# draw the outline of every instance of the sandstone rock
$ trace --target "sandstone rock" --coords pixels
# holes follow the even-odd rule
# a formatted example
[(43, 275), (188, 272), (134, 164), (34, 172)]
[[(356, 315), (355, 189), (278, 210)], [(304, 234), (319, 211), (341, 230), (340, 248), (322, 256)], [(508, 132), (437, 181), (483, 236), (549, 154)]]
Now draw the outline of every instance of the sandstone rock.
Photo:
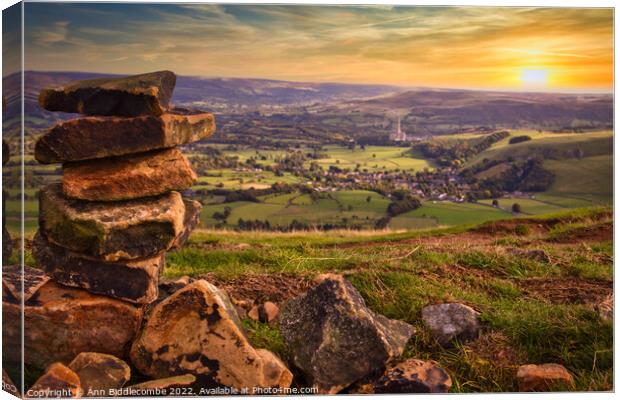
[(34, 383), (32, 387), (27, 390), (26, 397), (35, 398), (43, 398), (58, 397), (65, 398), (76, 397), (81, 397), (81, 387), (80, 380), (77, 374), (66, 366), (59, 362), (50, 365), (42, 376)]
[(150, 73), (117, 78), (104, 78), (79, 81), (60, 88), (47, 88), (42, 90), (39, 96), (39, 103), (45, 110), (94, 115), (109, 115), (118, 116), (159, 115), (163, 114), (171, 98), (176, 82), (176, 75), (170, 71), (159, 71)]
[(387, 363), (398, 358), (415, 329), (403, 321), (391, 320), (368, 309), (360, 295), (350, 283), (341, 276), (335, 275), (322, 276), (319, 284), (303, 295), (287, 302), (282, 308), (279, 319), (281, 331), (294, 363), (303, 373), (309, 384), (316, 387), (323, 393), (336, 393), (370, 374), (381, 371)]
[(372, 394), (405, 393), (444, 393), (448, 392), (452, 384), (451, 379), (447, 372), (434, 361), (430, 360), (426, 361), (415, 359), (408, 359), (387, 370), (380, 378), (372, 382), (366, 382), (356, 385), (349, 393)]
[[(142, 309), (125, 302), (107, 297), (93, 295), (83, 290), (63, 287), (50, 280), (37, 290), (25, 304), (24, 311), (24, 351), (25, 363), (41, 368), (57, 361), (68, 363), (82, 352), (98, 352), (122, 357), (128, 345), (140, 327), (143, 313)], [(5, 324), (3, 326), (3, 349), (8, 362), (21, 362), (21, 354), (10, 350), (21, 347), (21, 324)], [(20, 304), (3, 299), (3, 316), (6, 321), (20, 321), (22, 312)], [(31, 273), (32, 268), (27, 268), (26, 277)]]
[(130, 118), (106, 117), (85, 117), (62, 122), (55, 126), (37, 141), (35, 147), (35, 157), (39, 162), (44, 164), (105, 158), (145, 152), (158, 149), (167, 148), (204, 139), (212, 135), (216, 129), (213, 114), (179, 109), (175, 109), (168, 113), (158, 116), (145, 116)]
[(186, 374), (184, 375), (175, 376), (154, 380), (148, 381), (133, 385), (123, 389), (118, 395), (143, 396), (148, 396), (150, 392), (148, 391), (157, 390), (165, 390), (175, 388), (183, 388), (192, 387), (196, 381), (196, 377), (190, 374)]
[(184, 231), (185, 206), (179, 193), (174, 191), (157, 197), (111, 203), (103, 202), (86, 202), (69, 199), (62, 194), (61, 185), (52, 183), (40, 191), (40, 229), (51, 242), (87, 256), (100, 258), (109, 262), (127, 259), (152, 257), (169, 248)]
[[(50, 280), (50, 277), (40, 270), (25, 266), (23, 272), (21, 265), (11, 265), (7, 266), (3, 266), (2, 274), (3, 300), (21, 304), (23, 293), (25, 303), (45, 284)], [(22, 281), (24, 285), (22, 290)]]
[(123, 387), (130, 378), (130, 367), (122, 360), (116, 357), (106, 354), (90, 352), (85, 352), (80, 354), (67, 366), (79, 376), (83, 395), (89, 397), (93, 396), (102, 397), (114, 395), (112, 389), (117, 389)]
[(248, 313), (248, 317), (256, 321), (259, 321), (264, 323), (268, 323), (276, 320), (279, 314), (279, 308), (275, 303), (267, 301), (263, 304), (258, 306), (253, 306)]
[(13, 395), (21, 399), (21, 395), (18, 388), (10, 377), (7, 373), (3, 367), (2, 372), (2, 390), (4, 390)]
[(115, 157), (92, 161), (74, 162), (63, 165), (63, 191), (66, 196), (78, 199), (92, 201), (114, 201), (127, 200), (159, 195), (174, 190), (180, 191), (190, 188), (193, 184), (197, 177), (186, 157), (177, 148), (173, 148), (132, 155), (125, 157)]
[(200, 214), (202, 209), (202, 205), (199, 201), (183, 199), (185, 207), (185, 211), (183, 225), (183, 229), (181, 233), (176, 237), (170, 249), (179, 249), (185, 244), (191, 233), (198, 225), (200, 222)]
[(549, 363), (540, 365), (530, 364), (520, 366), (517, 372), (517, 376), (519, 391), (524, 392), (541, 391), (560, 390), (574, 387), (574, 383), (573, 378), (566, 368), (558, 364)]
[(161, 378), (188, 373), (196, 376), (199, 386), (206, 387), (225, 386), (240, 389), (246, 387), (276, 387), (280, 385), (289, 386), (293, 376), (274, 355), (257, 351), (252, 347), (240, 326), (236, 312), (227, 295), (205, 280), (198, 280), (178, 291), (154, 307), (144, 328), (132, 346), (130, 355), (133, 364), (141, 373), (154, 378)]
[(55, 281), (66, 286), (77, 287), (87, 290), (92, 293), (105, 295), (135, 303), (147, 304), (157, 299), (159, 275), (163, 271), (165, 256), (163, 252), (154, 257), (142, 259), (111, 262), (105, 262), (99, 259), (86, 257), (54, 244), (46, 240), (43, 234), (37, 232), (34, 239), (32, 253), (36, 261)]
[(422, 312), (422, 317), (425, 323), (428, 325), (436, 339), (442, 346), (447, 346), (453, 339), (462, 340), (472, 339), (477, 336), (480, 328), (478, 319), (479, 313), (470, 307), (466, 305), (458, 303), (447, 303), (443, 304), (425, 306)]

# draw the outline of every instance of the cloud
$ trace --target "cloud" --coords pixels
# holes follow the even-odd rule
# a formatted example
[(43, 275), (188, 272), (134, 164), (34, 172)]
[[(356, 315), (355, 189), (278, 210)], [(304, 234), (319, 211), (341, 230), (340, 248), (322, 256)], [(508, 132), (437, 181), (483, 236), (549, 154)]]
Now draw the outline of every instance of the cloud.
[(104, 72), (138, 72), (155, 68), (170, 69), (182, 74), (210, 76), (237, 76), (300, 80), (342, 80), (356, 82), (380, 82), (419, 85), (468, 86), (509, 85), (518, 68), (544, 67), (553, 68), (564, 83), (577, 86), (611, 86), (613, 63), (613, 12), (609, 9), (452, 7), (388, 7), (183, 4), (62, 4), (29, 3), (26, 9), (35, 28), (27, 30), (30, 53), (27, 58), (33, 69), (77, 69)]

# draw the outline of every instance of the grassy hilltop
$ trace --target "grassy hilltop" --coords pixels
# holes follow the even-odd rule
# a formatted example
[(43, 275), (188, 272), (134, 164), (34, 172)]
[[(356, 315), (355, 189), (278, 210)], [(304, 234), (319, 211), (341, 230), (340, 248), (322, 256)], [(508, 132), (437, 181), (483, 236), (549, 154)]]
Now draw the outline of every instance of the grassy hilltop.
[[(313, 277), (322, 272), (343, 273), (361, 293), (372, 309), (389, 317), (405, 320), (419, 329), (403, 356), (437, 360), (452, 375), (454, 392), (517, 391), (515, 373), (519, 364), (557, 362), (566, 366), (576, 379), (577, 390), (612, 390), (612, 322), (598, 315), (611, 300), (613, 284), (612, 212), (607, 208), (589, 208), (540, 217), (497, 221), (483, 224), (414, 232), (346, 231), (283, 233), (216, 231), (199, 230), (192, 235), (189, 246), (168, 256), (166, 271), (167, 276), (204, 276), (224, 287), (237, 299), (284, 301), (306, 290)], [(479, 339), (445, 350), (434, 342), (421, 321), (421, 308), (429, 303), (459, 300), (481, 311), (485, 329)], [(244, 319), (254, 342), (286, 357), (286, 351), (277, 327)]]

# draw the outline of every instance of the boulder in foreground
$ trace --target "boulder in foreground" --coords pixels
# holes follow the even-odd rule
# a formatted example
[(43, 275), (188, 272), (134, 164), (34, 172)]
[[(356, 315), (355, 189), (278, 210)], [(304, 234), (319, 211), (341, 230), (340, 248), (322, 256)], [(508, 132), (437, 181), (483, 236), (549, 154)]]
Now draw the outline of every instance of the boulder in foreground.
[(49, 241), (76, 252), (110, 262), (127, 259), (152, 257), (171, 247), (178, 236), (182, 234), (184, 229), (185, 206), (180, 194), (174, 191), (157, 197), (111, 203), (105, 202), (86, 202), (69, 199), (63, 195), (60, 184), (51, 184), (42, 189), (40, 193), (40, 229), (46, 236)]
[(186, 373), (196, 376), (198, 386), (206, 388), (225, 386), (239, 389), (257, 387), (289, 387), (292, 381), (292, 374), (276, 356), (265, 350), (257, 350), (252, 347), (241, 327), (236, 312), (227, 295), (205, 280), (198, 280), (182, 288), (154, 307), (144, 328), (132, 346), (130, 355), (133, 364), (141, 373), (154, 378), (163, 378)]
[(70, 163), (63, 165), (63, 191), (66, 196), (77, 199), (92, 201), (115, 201), (128, 200), (160, 195), (173, 190), (181, 191), (190, 188), (197, 178), (187, 158), (177, 148), (172, 148), (127, 156), (102, 159), (101, 160)]
[(83, 288), (92, 293), (104, 295), (136, 303), (147, 304), (157, 299), (159, 276), (163, 269), (165, 256), (164, 252), (154, 257), (142, 259), (112, 262), (105, 262), (95, 258), (86, 257), (49, 242), (38, 231), (34, 238), (32, 254), (39, 265), (57, 282), (66, 286)]
[(106, 354), (90, 352), (85, 352), (80, 354), (67, 366), (78, 375), (81, 384), (83, 396), (90, 397), (94, 396), (98, 397), (113, 396), (113, 390), (123, 387), (130, 378), (130, 367), (122, 360), (116, 357)]
[(82, 392), (80, 380), (77, 374), (59, 361), (50, 365), (45, 372), (26, 392), (26, 397), (35, 398), (76, 398), (81, 397)]
[(518, 387), (520, 392), (534, 392), (556, 390), (563, 390), (574, 387), (574, 383), (572, 375), (567, 371), (565, 367), (559, 364), (548, 363), (539, 365), (531, 364), (520, 366), (517, 372)]
[(401, 321), (391, 320), (368, 309), (363, 299), (357, 291), (344, 277), (337, 275), (328, 275), (321, 277), (322, 282), (303, 295), (284, 304), (279, 319), (281, 332), (292, 356), (293, 362), (303, 373), (309, 384), (315, 386), (321, 393), (336, 393), (368, 375), (382, 371), (387, 363), (398, 358), (414, 331), (413, 326)]
[[(69, 364), (80, 352), (98, 352), (123, 357), (126, 349), (140, 327), (143, 314), (142, 309), (125, 302), (104, 296), (93, 295), (83, 290), (63, 287), (50, 280), (39, 288), (26, 302), (23, 310), (24, 318), (24, 351), (25, 363), (41, 368), (57, 361)], [(20, 324), (3, 324), (3, 349), (10, 362), (20, 362), (21, 354), (10, 350), (22, 346)], [(19, 302), (13, 302), (3, 299), (3, 316), (6, 321), (13, 320), (17, 321), (21, 319), (22, 310)], [(32, 274), (33, 268), (26, 267), (26, 278)], [(12, 354), (18, 359), (9, 359)]]
[(458, 303), (443, 303), (445, 304), (430, 305), (423, 308), (422, 315), (424, 322), (428, 325), (436, 339), (442, 346), (447, 346), (453, 339), (462, 340), (473, 339), (477, 336), (480, 329), (480, 325), (478, 319), (479, 313), (472, 308), (466, 305)]
[(170, 71), (159, 71), (144, 74), (122, 77), (92, 79), (75, 82), (59, 88), (47, 88), (42, 90), (39, 96), (39, 103), (45, 110), (92, 115), (129, 116), (150, 115), (158, 116), (164, 113), (171, 98), (176, 82), (176, 75)]
[(119, 156), (130, 154), (140, 153), (163, 148), (170, 148), (180, 145), (205, 139), (213, 134), (216, 129), (213, 114), (181, 109), (175, 109), (160, 116), (143, 116), (131, 118), (109, 117), (85, 117), (62, 122), (52, 128), (35, 143), (35, 157), (39, 162), (44, 164), (85, 160)]
[(357, 384), (350, 392), (363, 394), (418, 393), (446, 393), (450, 390), (452, 383), (451, 379), (447, 372), (434, 361), (430, 360), (426, 361), (415, 359), (408, 359), (387, 370), (380, 378), (371, 382), (366, 382), (361, 384)]

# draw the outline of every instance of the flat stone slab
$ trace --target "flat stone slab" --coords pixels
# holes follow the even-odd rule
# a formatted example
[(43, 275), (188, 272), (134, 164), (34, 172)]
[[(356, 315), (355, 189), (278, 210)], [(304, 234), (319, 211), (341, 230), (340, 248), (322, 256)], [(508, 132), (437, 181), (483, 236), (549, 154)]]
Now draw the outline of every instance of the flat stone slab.
[(171, 147), (201, 140), (210, 137), (215, 131), (215, 122), (213, 114), (176, 108), (160, 116), (143, 116), (131, 118), (107, 117), (85, 117), (62, 122), (52, 128), (35, 143), (35, 157), (39, 162), (44, 164), (102, 158), (124, 155)]
[(174, 191), (157, 197), (115, 202), (89, 202), (70, 199), (64, 196), (60, 184), (50, 184), (40, 191), (40, 229), (50, 242), (90, 257), (99, 258), (108, 262), (131, 259), (153, 257), (170, 248), (184, 231), (185, 206), (180, 194)]
[(143, 374), (155, 378), (161, 378), (188, 373), (196, 376), (198, 387), (209, 388), (224, 386), (238, 389), (260, 387), (289, 387), (292, 381), (292, 375), (281, 360), (271, 352), (254, 348), (244, 333), (234, 307), (225, 293), (204, 280), (198, 280), (179, 290), (153, 308), (145, 325), (139, 336), (133, 343), (130, 354), (133, 366)]
[[(94, 295), (84, 290), (65, 287), (49, 280), (25, 304), (23, 310), (20, 304), (3, 299), (3, 317), (5, 321), (20, 321), (23, 313), (24, 319), (24, 353), (25, 363), (40, 368), (44, 368), (57, 361), (67, 364), (82, 352), (99, 352), (122, 358), (128, 346), (140, 328), (143, 315), (143, 309), (126, 302), (108, 297)], [(10, 350), (20, 348), (22, 343), (22, 331), (20, 323), (4, 323), (3, 328), (3, 352), (9, 362), (21, 362), (21, 353)], [(33, 268), (27, 268), (26, 277), (32, 272)]]
[(39, 96), (39, 103), (45, 110), (92, 115), (134, 116), (143, 115), (160, 115), (164, 113), (172, 96), (176, 81), (176, 75), (170, 71), (159, 71), (143, 74), (123, 77), (103, 78), (78, 81), (59, 88), (47, 88), (42, 90)]
[(159, 277), (164, 268), (165, 252), (150, 258), (112, 262), (105, 262), (99, 259), (84, 256), (49, 242), (41, 232), (37, 232), (34, 239), (32, 253), (39, 266), (43, 268), (56, 282), (72, 287), (77, 287), (87, 290), (92, 293), (104, 295), (140, 304), (148, 304), (157, 299)]
[(93, 352), (85, 352), (79, 354), (76, 358), (72, 360), (68, 367), (78, 375), (82, 389), (82, 393), (84, 397), (110, 397), (114, 395), (114, 390), (122, 387), (129, 381), (131, 374), (130, 367), (122, 360), (112, 355)]
[(281, 333), (290, 353), (293, 362), (303, 373), (308, 383), (317, 388), (320, 393), (335, 394), (367, 376), (382, 371), (388, 363), (398, 358), (402, 353), (407, 342), (414, 332), (414, 327), (402, 321), (392, 320), (378, 314), (367, 308), (363, 299), (350, 282), (340, 275), (326, 274), (317, 279), (319, 284), (304, 294), (285, 303), (282, 308), (279, 319)]
[(181, 191), (190, 188), (197, 179), (196, 175), (186, 157), (177, 148), (171, 148), (132, 155), (98, 160), (67, 163), (63, 165), (63, 191), (66, 196), (77, 199), (92, 201), (114, 201), (127, 200), (160, 195), (173, 190)]
[[(10, 265), (2, 267), (2, 275), (3, 299), (19, 303), (22, 301), (22, 293), (24, 301), (28, 301), (36, 292), (41, 287), (50, 280), (50, 277), (40, 270), (25, 266), (23, 272), (21, 265)], [(23, 292), (22, 289), (22, 281), (23, 283)]]

